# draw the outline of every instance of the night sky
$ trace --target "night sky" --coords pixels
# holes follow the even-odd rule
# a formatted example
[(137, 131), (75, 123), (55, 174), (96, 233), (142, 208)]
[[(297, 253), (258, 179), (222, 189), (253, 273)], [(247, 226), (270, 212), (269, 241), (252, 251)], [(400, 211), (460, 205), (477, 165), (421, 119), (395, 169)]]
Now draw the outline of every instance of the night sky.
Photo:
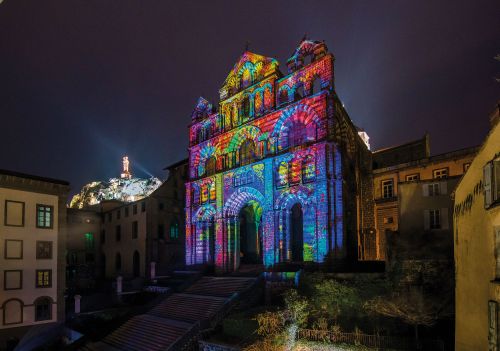
[(187, 126), (197, 98), (201, 95), (216, 103), (218, 90), (249, 41), (252, 52), (276, 58), (283, 65), (306, 32), (311, 39), (324, 40), (335, 57), (336, 89), (354, 123), (364, 128), (371, 137), (372, 149), (394, 145), (422, 137), (428, 131), (431, 136), (431, 150), (433, 154), (480, 144), (488, 131), (488, 116), (500, 96), (500, 84), (493, 79), (500, 76), (500, 63), (493, 58), (500, 50), (500, 1), (277, 1), (246, 1), (54, 0), (0, 0), (0, 117), (1, 121), (0, 168), (69, 180), (74, 194), (86, 182), (120, 175), (122, 155), (128, 154), (134, 175), (153, 174), (164, 179), (164, 166), (187, 157)]

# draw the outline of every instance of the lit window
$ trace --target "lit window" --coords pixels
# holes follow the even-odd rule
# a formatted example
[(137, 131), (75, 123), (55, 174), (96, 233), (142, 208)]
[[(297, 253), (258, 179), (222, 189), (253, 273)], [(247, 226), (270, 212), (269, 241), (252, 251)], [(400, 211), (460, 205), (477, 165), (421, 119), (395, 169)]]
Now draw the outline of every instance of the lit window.
[(448, 170), (447, 168), (443, 168), (441, 169), (437, 169), (433, 171), (433, 178), (438, 179), (444, 178), (448, 177)]
[(208, 200), (208, 187), (206, 184), (202, 186), (201, 197), (201, 202), (204, 203)]
[(173, 239), (177, 239), (179, 236), (179, 225), (177, 221), (175, 219), (172, 224), (170, 226), (170, 238)]
[(392, 179), (390, 180), (386, 180), (382, 181), (382, 197), (385, 198), (392, 198), (394, 195), (393, 190), (393, 181)]
[(53, 208), (52, 206), (37, 204), (37, 227), (40, 228), (52, 228), (53, 226)]
[(36, 270), (36, 287), (38, 288), (42, 288), (51, 287), (52, 285), (52, 270)]
[(290, 183), (295, 184), (299, 183), (301, 180), (301, 164), (299, 160), (295, 160), (291, 163), (290, 172)]
[(50, 320), (52, 319), (52, 304), (50, 298), (44, 297), (40, 298), (38, 298), (35, 302), (35, 321), (39, 321)]
[(315, 178), (316, 173), (315, 160), (313, 156), (309, 155), (304, 159), (303, 166), (303, 170), (302, 168), (303, 174), (303, 181), (306, 182), (313, 181)]
[(409, 182), (413, 181), (417, 181), (421, 178), (420, 177), (418, 173), (417, 174), (413, 174), (409, 175), (406, 176), (406, 181)]

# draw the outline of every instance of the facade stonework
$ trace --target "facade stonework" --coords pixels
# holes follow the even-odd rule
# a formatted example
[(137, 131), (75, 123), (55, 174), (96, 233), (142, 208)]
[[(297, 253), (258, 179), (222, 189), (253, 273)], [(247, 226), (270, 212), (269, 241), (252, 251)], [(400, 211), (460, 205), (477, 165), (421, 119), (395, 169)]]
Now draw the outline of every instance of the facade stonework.
[(322, 42), (303, 40), (288, 61), (289, 74), (283, 76), (279, 70), (277, 61), (246, 51), (236, 64), (220, 90), (219, 113), (206, 99), (200, 98), (192, 116), (192, 122), (189, 128), (190, 143), (189, 154), (189, 181), (186, 185), (186, 265), (213, 264), (218, 270), (227, 271), (238, 269), (240, 263), (259, 263), (268, 267), (284, 262), (323, 262), (328, 255), (338, 259), (357, 258), (360, 253), (358, 235), (374, 231), (374, 221), (367, 216), (365, 223), (361, 219), (365, 213), (374, 213), (369, 201), (370, 187), (363, 193), (363, 178), (369, 174), (371, 163), (369, 153), (335, 93), (333, 75), (333, 57)]

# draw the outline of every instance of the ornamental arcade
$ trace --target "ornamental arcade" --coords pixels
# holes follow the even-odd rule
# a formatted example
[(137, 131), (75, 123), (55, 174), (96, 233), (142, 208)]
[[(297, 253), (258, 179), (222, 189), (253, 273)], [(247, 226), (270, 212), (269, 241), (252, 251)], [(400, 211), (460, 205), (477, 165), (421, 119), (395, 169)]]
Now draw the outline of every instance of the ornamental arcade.
[(335, 260), (359, 260), (376, 239), (373, 228), (373, 207), (370, 175), (371, 163), (370, 154), (335, 93), (333, 75), (334, 56), (329, 53), (324, 42), (303, 40), (287, 62), (288, 74), (282, 75), (277, 60), (245, 51), (229, 74), (220, 90), (220, 101), (217, 109), (205, 99), (200, 98), (192, 114), (192, 122), (189, 127), (189, 180), (186, 184), (186, 265), (213, 264), (219, 272), (235, 270), (242, 264), (263, 264), (268, 267), (285, 262), (324, 262), (328, 256)]

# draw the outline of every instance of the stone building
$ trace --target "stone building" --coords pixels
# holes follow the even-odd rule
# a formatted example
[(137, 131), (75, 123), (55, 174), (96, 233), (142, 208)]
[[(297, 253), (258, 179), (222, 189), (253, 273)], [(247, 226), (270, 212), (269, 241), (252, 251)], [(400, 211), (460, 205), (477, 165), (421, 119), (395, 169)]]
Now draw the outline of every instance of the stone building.
[(500, 114), (500, 104), (491, 116), (492, 127), (490, 132), (455, 191), (455, 203), (453, 220), (455, 225), (455, 237), (454, 244), (456, 275), (456, 310), (455, 349), (459, 351), (472, 350), (498, 350), (500, 346), (499, 339), (500, 267)]
[(357, 261), (364, 250), (358, 237), (375, 236), (374, 227), (370, 153), (335, 92), (333, 68), (334, 57), (328, 51), (324, 42), (303, 40), (287, 62), (288, 74), (282, 75), (275, 59), (245, 51), (229, 74), (220, 90), (218, 109), (201, 97), (194, 111), (189, 129), (189, 180), (186, 186), (186, 265), (213, 264), (219, 272), (238, 269), (240, 263), (263, 264), (268, 267), (285, 262), (323, 262), (327, 256), (337, 260)]
[(119, 275), (128, 278), (148, 278), (152, 275), (164, 275), (176, 266), (184, 262), (184, 218), (183, 213), (184, 183), (187, 172), (187, 159), (165, 168), (169, 171), (168, 179), (157, 189), (142, 200), (128, 203), (105, 201), (101, 203), (102, 222), (98, 240), (100, 249), (100, 263), (105, 277), (112, 278)]
[[(376, 243), (372, 243), (377, 249), (372, 251), (377, 254), (369, 259), (386, 260), (386, 230), (395, 231), (419, 230), (423, 232), (429, 225), (429, 216), (439, 215), (438, 221), (443, 224), (448, 223), (451, 232), (451, 204), (439, 203), (441, 199), (445, 202), (450, 200), (450, 195), (453, 191), (456, 181), (450, 180), (463, 175), (471, 163), (478, 149), (477, 147), (468, 148), (431, 156), (430, 149), (429, 136), (427, 134), (421, 139), (398, 146), (375, 151), (373, 155), (373, 190), (375, 202), (375, 219), (377, 231)], [(434, 187), (439, 194), (430, 196), (428, 191), (430, 186)], [(406, 190), (406, 199), (400, 200), (402, 187)], [(400, 229), (400, 222), (406, 227)], [(416, 208), (411, 202), (415, 200)], [(443, 206), (441, 211), (434, 211), (439, 209)], [(403, 210), (400, 205), (406, 206)], [(425, 210), (422, 206), (428, 206)], [(433, 209), (433, 212), (425, 212)]]
[(69, 182), (8, 171), (0, 170), (0, 213), (2, 214), (0, 222), (0, 261), (0, 349), (8, 338), (20, 337), (35, 325), (64, 321), (65, 312), (64, 305), (65, 272), (66, 202), (69, 190)]

